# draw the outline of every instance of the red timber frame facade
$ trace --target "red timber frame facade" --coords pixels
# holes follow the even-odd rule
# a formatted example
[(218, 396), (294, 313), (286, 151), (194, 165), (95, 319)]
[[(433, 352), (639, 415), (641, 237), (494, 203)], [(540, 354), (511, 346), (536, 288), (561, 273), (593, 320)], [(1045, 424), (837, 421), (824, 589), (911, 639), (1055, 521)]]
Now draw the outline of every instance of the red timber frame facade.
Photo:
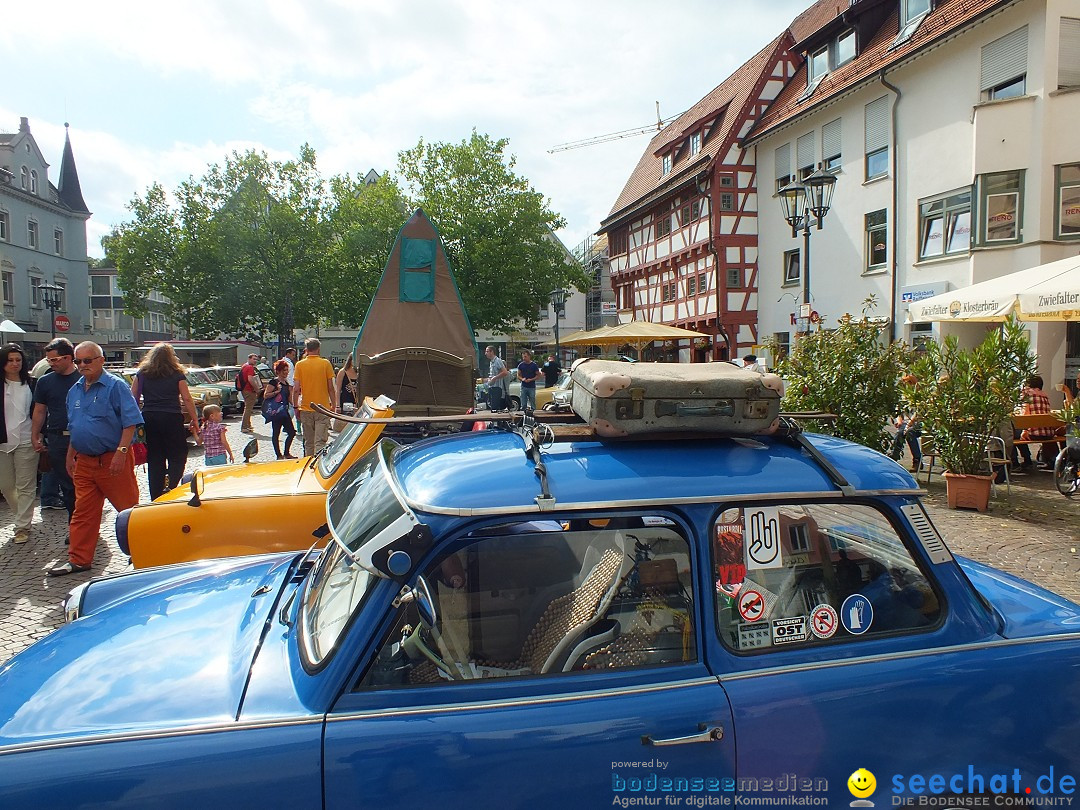
[[(754, 150), (743, 150), (738, 144), (801, 64), (801, 57), (789, 52), (790, 36), (760, 73), (742, 108), (722, 132), (715, 129), (726, 116), (723, 106), (707, 117), (703, 137), (723, 138), (723, 143), (698, 165), (689, 163), (669, 187), (660, 186), (612, 217), (601, 230), (609, 235), (612, 283), (621, 320), (651, 321), (691, 329), (710, 335), (709, 345), (695, 343), (690, 360), (697, 362), (731, 359), (757, 343), (758, 239), (757, 214), (759, 199)], [(687, 147), (688, 139), (672, 145), (674, 154)], [(769, 184), (764, 193), (771, 199), (774, 190)]]

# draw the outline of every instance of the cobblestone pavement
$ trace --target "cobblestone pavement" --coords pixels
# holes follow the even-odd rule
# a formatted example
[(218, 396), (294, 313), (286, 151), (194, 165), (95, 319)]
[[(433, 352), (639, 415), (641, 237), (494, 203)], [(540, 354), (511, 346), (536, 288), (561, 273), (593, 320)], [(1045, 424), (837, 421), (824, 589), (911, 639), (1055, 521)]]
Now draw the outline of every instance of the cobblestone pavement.
[[(947, 509), (943, 481), (936, 475), (927, 486), (929, 494), (926, 500), (929, 512), (951, 549), (955, 552), (1035, 582), (1080, 603), (1080, 498), (1068, 500), (1056, 492), (1050, 473), (1036, 472), (1015, 480), (1009, 497), (1001, 486), (987, 513)], [(0, 578), (0, 663), (63, 623), (61, 602), (71, 588), (95, 575), (125, 570), (129, 563), (116, 545), (113, 527), (115, 513), (106, 503), (101, 538), (92, 572), (50, 579), (45, 570), (65, 559), (66, 513), (62, 510), (36, 511), (30, 542), (21, 546), (13, 546), (11, 525), (0, 526), (0, 560), (4, 564)], [(255, 425), (259, 448), (255, 461), (273, 460), (268, 428), (256, 416)], [(240, 433), (238, 416), (227, 419), (229, 442), (238, 455), (250, 437)], [(201, 466), (201, 451), (191, 449), (188, 470)], [(145, 471), (138, 472), (143, 498), (148, 498)], [(302, 444), (293, 448), (302, 453)]]

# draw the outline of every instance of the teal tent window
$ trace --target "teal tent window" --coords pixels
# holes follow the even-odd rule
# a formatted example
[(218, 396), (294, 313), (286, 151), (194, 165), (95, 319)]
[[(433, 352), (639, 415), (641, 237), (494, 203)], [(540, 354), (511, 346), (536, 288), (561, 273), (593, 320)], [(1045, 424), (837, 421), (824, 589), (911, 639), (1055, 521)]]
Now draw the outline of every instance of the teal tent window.
[(435, 240), (421, 239), (402, 238), (400, 276), (400, 302), (434, 302), (435, 282), (435, 260), (436, 244)]

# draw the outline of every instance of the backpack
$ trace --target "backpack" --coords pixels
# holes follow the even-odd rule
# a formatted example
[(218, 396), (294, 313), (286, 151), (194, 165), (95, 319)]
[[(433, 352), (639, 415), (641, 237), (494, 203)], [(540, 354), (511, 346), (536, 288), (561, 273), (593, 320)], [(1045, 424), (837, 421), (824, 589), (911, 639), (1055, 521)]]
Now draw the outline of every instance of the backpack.
[(234, 381), (235, 386), (237, 391), (243, 392), (244, 388), (244, 379), (242, 370), (238, 371)]

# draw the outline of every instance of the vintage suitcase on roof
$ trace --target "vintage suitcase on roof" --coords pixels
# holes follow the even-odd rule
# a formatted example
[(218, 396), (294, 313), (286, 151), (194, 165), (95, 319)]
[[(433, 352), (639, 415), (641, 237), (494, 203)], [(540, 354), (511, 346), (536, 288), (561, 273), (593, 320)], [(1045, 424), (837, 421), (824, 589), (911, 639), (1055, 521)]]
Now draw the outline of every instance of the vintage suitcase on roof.
[(674, 363), (630, 363), (583, 358), (572, 365), (573, 410), (601, 436), (614, 437), (655, 432), (725, 433), (736, 435), (769, 434), (777, 429), (782, 383), (776, 375), (745, 371), (727, 363), (678, 364)]

